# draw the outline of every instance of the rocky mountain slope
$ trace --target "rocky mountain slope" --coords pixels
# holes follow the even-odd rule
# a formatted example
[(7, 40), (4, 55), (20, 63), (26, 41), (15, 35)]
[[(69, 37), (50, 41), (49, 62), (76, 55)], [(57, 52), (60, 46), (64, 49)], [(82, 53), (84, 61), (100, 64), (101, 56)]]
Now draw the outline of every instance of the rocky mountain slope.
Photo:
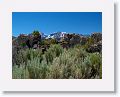
[(13, 35), (12, 40), (13, 49), (19, 49), (34, 48), (34, 49), (43, 47), (47, 46), (48, 48), (50, 44), (55, 44), (57, 43), (62, 44), (60, 45), (64, 48), (69, 48), (74, 46), (78, 44), (83, 45), (86, 47), (86, 51), (91, 52), (101, 52), (102, 50), (102, 33), (93, 33), (90, 35), (89, 36), (77, 34), (73, 33), (74, 34), (69, 34), (65, 32), (57, 32), (49, 35), (47, 36), (43, 34), (45, 33), (40, 34), (38, 31), (38, 34), (34, 35), (36, 34), (28, 34), (30, 35), (21, 34), (17, 37), (14, 37)]

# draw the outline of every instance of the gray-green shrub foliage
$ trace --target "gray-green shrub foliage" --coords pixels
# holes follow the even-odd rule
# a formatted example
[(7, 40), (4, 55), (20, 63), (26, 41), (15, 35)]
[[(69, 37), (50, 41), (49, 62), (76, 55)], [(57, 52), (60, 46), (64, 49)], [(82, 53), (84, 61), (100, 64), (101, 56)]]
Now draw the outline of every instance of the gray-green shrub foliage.
[(56, 45), (51, 45), (49, 49), (43, 54), (40, 49), (32, 50), (34, 49), (29, 49), (22, 51), (20, 51), (19, 56), (22, 56), (20, 60), (21, 61), (19, 65), (21, 66), (15, 65), (13, 65), (13, 78), (22, 79), (28, 78), (31, 79), (75, 79), (87, 79), (98, 78), (102, 78), (102, 55), (99, 53), (87, 53), (83, 47), (79, 46), (79, 45), (72, 48), (70, 48), (67, 50), (62, 48), (59, 44), (54, 44)]
[(18, 65), (14, 65), (12, 69), (12, 78), (15, 79), (28, 79), (29, 77), (29, 73), (27, 69), (28, 68), (24, 68), (26, 67), (22, 64), (22, 66), (21, 64), (19, 68)]
[(45, 57), (48, 64), (50, 62), (51, 64), (54, 58), (59, 56), (63, 51), (62, 47), (58, 44), (59, 45), (54, 44), (56, 45), (51, 45), (51, 46), (47, 51), (46, 53), (45, 51)]

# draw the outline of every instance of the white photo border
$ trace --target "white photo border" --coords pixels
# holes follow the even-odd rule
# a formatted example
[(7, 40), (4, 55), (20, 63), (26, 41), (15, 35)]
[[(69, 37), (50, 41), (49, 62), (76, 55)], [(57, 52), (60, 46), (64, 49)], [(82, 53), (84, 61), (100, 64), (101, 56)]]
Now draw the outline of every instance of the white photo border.
[[(28, 0), (3, 0), (0, 4), (1, 8), (0, 9), (0, 48), (0, 58), (1, 56), (0, 65), (0, 72), (1, 70), (0, 77), (0, 82), (1, 84), (0, 89), (3, 91), (110, 91), (114, 92), (114, 4), (112, 0)], [(102, 79), (12, 79), (12, 12), (102, 12)]]

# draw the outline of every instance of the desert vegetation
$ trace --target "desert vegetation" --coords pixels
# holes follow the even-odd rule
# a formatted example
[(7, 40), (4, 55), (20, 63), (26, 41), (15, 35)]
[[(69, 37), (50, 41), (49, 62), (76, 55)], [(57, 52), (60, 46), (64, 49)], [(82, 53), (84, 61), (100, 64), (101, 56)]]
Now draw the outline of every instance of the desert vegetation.
[(13, 39), (13, 43), (12, 58), (13, 56), (12, 63), (12, 78), (15, 79), (101, 79), (102, 77), (102, 37), (101, 33), (93, 33), (92, 35), (85, 37), (87, 36), (82, 36), (74, 34), (68, 34), (64, 35), (64, 37), (59, 40), (55, 39), (42, 39), (39, 31), (32, 31), (34, 32), (30, 35), (21, 35), (16, 38)]

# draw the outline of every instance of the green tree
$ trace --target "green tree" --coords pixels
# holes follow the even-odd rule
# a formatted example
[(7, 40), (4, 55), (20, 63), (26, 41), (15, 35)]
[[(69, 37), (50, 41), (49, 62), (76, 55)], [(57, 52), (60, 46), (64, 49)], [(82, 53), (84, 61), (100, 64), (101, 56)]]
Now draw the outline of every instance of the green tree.
[(32, 34), (32, 35), (36, 36), (40, 36), (41, 35), (39, 31), (35, 30), (34, 30)]

